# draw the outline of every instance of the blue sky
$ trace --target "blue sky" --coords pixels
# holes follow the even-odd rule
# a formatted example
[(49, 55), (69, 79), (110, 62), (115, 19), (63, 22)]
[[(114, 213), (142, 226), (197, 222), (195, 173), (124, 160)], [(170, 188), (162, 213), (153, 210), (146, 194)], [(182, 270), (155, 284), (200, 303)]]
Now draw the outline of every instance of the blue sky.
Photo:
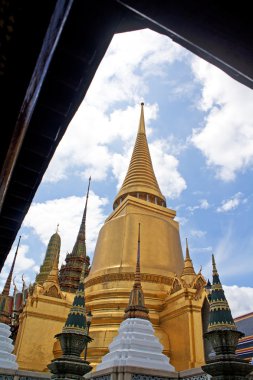
[[(218, 268), (234, 317), (253, 310), (253, 297), (252, 277), (253, 263), (252, 185), (253, 149), (253, 94), (251, 90), (235, 81), (215, 67), (200, 59), (166, 37), (149, 30), (120, 34), (115, 36), (94, 78), (86, 97), (72, 121), (51, 162), (20, 230), (22, 237), (15, 273), (15, 282), (20, 285), (22, 272), (27, 282), (33, 281), (43, 260), (47, 244), (58, 223), (62, 242), (61, 263), (67, 252), (71, 251), (78, 231), (84, 206), (88, 177), (92, 177), (87, 226), (87, 251), (92, 258), (99, 229), (112, 210), (113, 200), (125, 176), (131, 155), (137, 131), (140, 112), (140, 103), (144, 101), (147, 134), (154, 168), (162, 193), (166, 196), (167, 206), (176, 210), (183, 250), (185, 250), (185, 238), (188, 238), (190, 252), (197, 272), (202, 266), (202, 272), (206, 278), (211, 278), (211, 253), (215, 254)], [(18, 238), (16, 240), (2, 272), (0, 283), (1, 288), (8, 273)]]

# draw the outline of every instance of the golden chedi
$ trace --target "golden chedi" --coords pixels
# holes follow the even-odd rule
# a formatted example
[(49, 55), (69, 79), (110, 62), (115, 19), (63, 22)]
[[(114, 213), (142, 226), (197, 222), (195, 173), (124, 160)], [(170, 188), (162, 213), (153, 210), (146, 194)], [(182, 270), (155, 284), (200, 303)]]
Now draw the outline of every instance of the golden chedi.
[(202, 308), (205, 298), (204, 286), (205, 281), (201, 274), (196, 275), (189, 255), (188, 246), (186, 259), (184, 261), (181, 247), (178, 222), (174, 220), (176, 212), (166, 207), (166, 201), (160, 190), (153, 168), (145, 131), (144, 106), (142, 102), (139, 126), (136, 140), (129, 167), (123, 184), (114, 201), (112, 213), (106, 220), (99, 234), (90, 271), (86, 281), (86, 299), (87, 309), (92, 309), (93, 317), (90, 334), (94, 340), (89, 346), (87, 359), (91, 362), (93, 366), (100, 362), (102, 357), (108, 352), (108, 346), (116, 335), (120, 324), (123, 320), (124, 310), (128, 303), (129, 294), (134, 279), (135, 263), (134, 235), (136, 231), (136, 227), (141, 222), (143, 235), (142, 256), (142, 270), (141, 279), (147, 307), (150, 312), (150, 319), (153, 324), (157, 336), (164, 347), (164, 353), (168, 355), (177, 370), (201, 366), (204, 362)]
[[(169, 357), (172, 364), (177, 371), (200, 366), (204, 363), (204, 352), (203, 333), (207, 327), (206, 316), (208, 309), (204, 288), (205, 280), (200, 273), (195, 273), (187, 244), (186, 256), (184, 261), (181, 246), (178, 222), (174, 220), (176, 212), (166, 207), (166, 201), (159, 187), (153, 168), (145, 131), (144, 108), (142, 103), (139, 127), (135, 145), (127, 174), (122, 186), (113, 203), (113, 211), (106, 220), (99, 233), (92, 265), (85, 281), (87, 310), (92, 312), (93, 316), (89, 334), (93, 339), (88, 348), (87, 359), (94, 369), (108, 351), (108, 347), (117, 333), (124, 316), (124, 311), (127, 306), (134, 279), (136, 258), (135, 253), (135, 242), (136, 228), (141, 222), (142, 230), (142, 267), (141, 280), (146, 306), (149, 310), (149, 317), (157, 336), (164, 348), (163, 353)], [(72, 252), (66, 256), (66, 262), (58, 272), (60, 244), (58, 233), (52, 237), (40, 272), (30, 292), (19, 320), (20, 324), (15, 345), (15, 351), (20, 369), (40, 371), (48, 371), (47, 365), (53, 359), (62, 355), (59, 343), (54, 337), (62, 328), (65, 322), (79, 283), (81, 273), (84, 263), (89, 264), (85, 244), (85, 228), (88, 193), (79, 232)]]

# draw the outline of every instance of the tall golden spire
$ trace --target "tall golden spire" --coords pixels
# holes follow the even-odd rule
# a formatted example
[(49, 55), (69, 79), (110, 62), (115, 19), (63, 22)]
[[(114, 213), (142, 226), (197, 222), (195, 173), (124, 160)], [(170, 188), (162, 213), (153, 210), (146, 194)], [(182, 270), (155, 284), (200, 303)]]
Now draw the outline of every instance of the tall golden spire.
[(20, 243), (21, 236), (20, 235), (17, 247), (15, 253), (11, 268), (8, 276), (4, 287), (2, 293), (2, 295), (4, 295), (8, 296), (10, 291), (11, 282), (13, 274), (15, 264), (18, 251), (18, 250)]
[(196, 276), (196, 275), (191, 258), (190, 257), (189, 249), (188, 244), (188, 240), (186, 237), (186, 254), (184, 262), (184, 268), (181, 277), (182, 278), (187, 282), (190, 283)]
[(81, 223), (78, 234), (76, 242), (72, 253), (75, 255), (79, 256), (81, 255), (86, 256), (86, 247), (84, 243), (86, 239), (86, 225), (87, 207), (90, 187), (91, 177), (89, 177), (88, 187), (87, 190), (86, 197), (85, 206)]
[(166, 206), (166, 201), (160, 190), (154, 171), (150, 154), (145, 130), (144, 109), (144, 103), (141, 103), (141, 112), (138, 133), (127, 174), (120, 190), (115, 199), (113, 207), (115, 209), (127, 195), (131, 195), (135, 197), (150, 201), (159, 205)]
[(138, 240), (137, 258), (134, 284), (129, 297), (129, 302), (127, 307), (125, 311), (124, 319), (130, 318), (134, 318), (149, 319), (148, 312), (149, 312), (147, 308), (145, 306), (144, 296), (141, 284), (140, 265), (140, 225), (139, 223)]
[(66, 264), (61, 266), (59, 274), (59, 281), (61, 290), (70, 292), (75, 293), (78, 289), (80, 278), (83, 265), (89, 264), (89, 260), (86, 256), (86, 223), (87, 207), (90, 187), (91, 177), (89, 179), (84, 210), (82, 219), (78, 234), (72, 252), (65, 257)]

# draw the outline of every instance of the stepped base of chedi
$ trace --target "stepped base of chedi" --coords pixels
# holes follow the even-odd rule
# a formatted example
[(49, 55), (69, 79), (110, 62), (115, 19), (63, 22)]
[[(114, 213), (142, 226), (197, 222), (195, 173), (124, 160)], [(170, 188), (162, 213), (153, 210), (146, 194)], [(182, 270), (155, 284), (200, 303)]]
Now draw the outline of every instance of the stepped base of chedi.
[(13, 349), (14, 347), (12, 343), (12, 339), (10, 338), (9, 337), (11, 333), (10, 328), (7, 324), (0, 323), (0, 368), (11, 369), (18, 369), (18, 365), (16, 362), (16, 357), (13, 353), (12, 355)]
[(154, 334), (154, 330), (150, 321), (137, 318), (123, 320), (121, 324), (117, 335), (109, 347), (109, 353), (102, 358), (102, 363), (97, 366), (97, 370), (105, 369), (117, 366), (131, 366), (143, 368), (148, 368), (156, 370), (173, 371), (176, 369), (169, 363), (169, 358), (162, 353), (163, 347), (159, 342), (157, 338)]

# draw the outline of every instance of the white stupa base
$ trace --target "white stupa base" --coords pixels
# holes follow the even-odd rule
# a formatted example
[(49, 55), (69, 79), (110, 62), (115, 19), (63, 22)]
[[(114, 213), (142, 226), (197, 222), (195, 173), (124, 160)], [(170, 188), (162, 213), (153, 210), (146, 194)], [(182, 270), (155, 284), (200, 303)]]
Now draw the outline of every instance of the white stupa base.
[(0, 323), (0, 368), (13, 369), (18, 369), (18, 365), (16, 362), (16, 357), (12, 352), (14, 347), (12, 341), (9, 337), (11, 333), (10, 331), (10, 327), (6, 324)]
[(150, 321), (137, 318), (128, 318), (121, 323), (118, 334), (109, 346), (109, 353), (104, 356), (101, 363), (97, 366), (96, 370), (101, 370), (111, 368), (117, 366), (132, 366), (142, 368), (147, 368), (157, 370), (170, 371), (175, 371), (175, 368), (169, 363), (169, 358), (162, 353), (163, 348), (158, 339), (154, 334), (154, 330)]

